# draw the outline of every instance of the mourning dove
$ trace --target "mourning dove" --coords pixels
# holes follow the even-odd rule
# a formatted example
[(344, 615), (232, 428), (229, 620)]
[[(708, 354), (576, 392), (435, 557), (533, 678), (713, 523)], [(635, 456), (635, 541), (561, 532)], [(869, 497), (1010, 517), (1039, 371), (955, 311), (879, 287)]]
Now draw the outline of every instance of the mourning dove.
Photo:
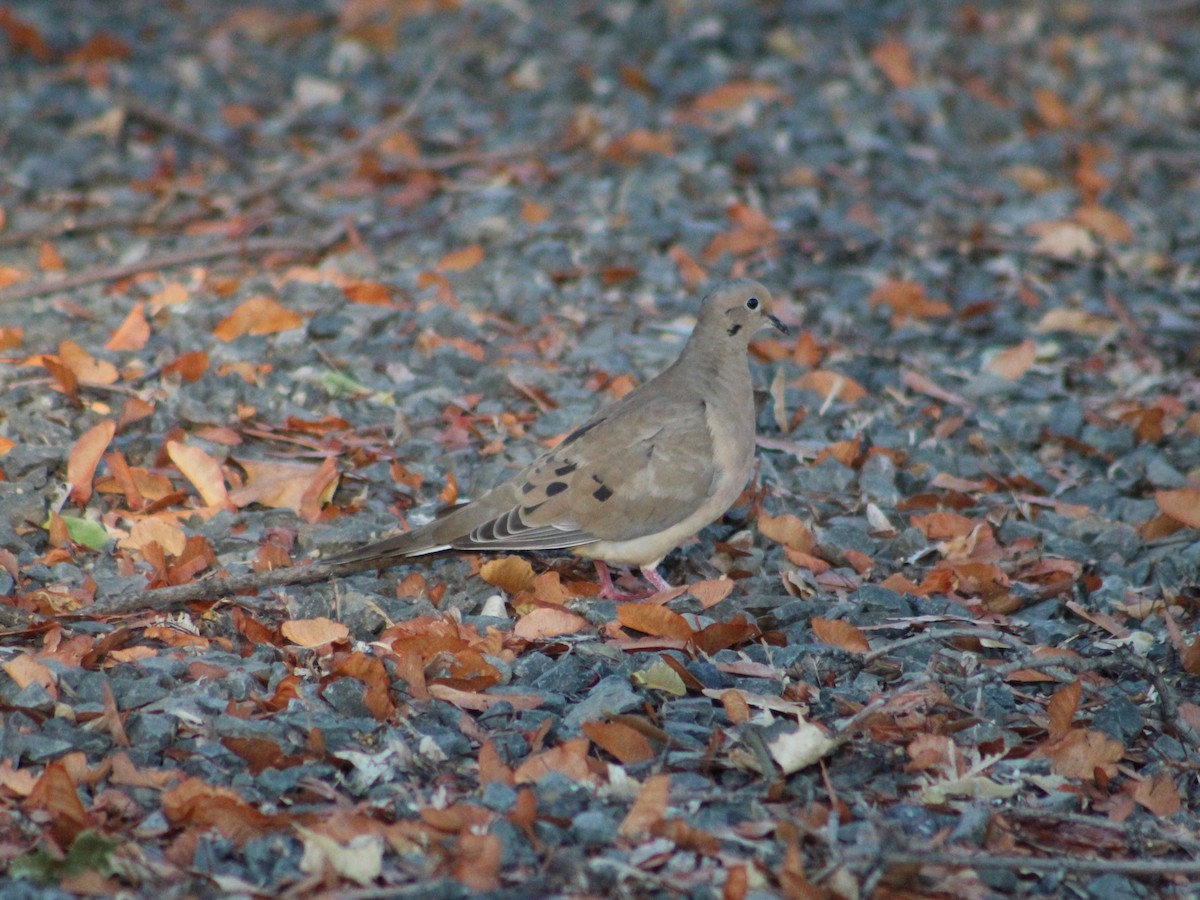
[(753, 334), (768, 323), (786, 334), (788, 329), (774, 316), (771, 292), (755, 280), (739, 279), (721, 283), (703, 299), (695, 328), (677, 360), (669, 368), (593, 416), (512, 479), (427, 524), (332, 558), (329, 564), (360, 569), (448, 549), (496, 551), (566, 550), (595, 562), (605, 598), (619, 598), (605, 563), (640, 567), (645, 579), (660, 591), (671, 587), (655, 568), (668, 553), (724, 513), (740, 494), (751, 476), (755, 446), (755, 412), (747, 350)]

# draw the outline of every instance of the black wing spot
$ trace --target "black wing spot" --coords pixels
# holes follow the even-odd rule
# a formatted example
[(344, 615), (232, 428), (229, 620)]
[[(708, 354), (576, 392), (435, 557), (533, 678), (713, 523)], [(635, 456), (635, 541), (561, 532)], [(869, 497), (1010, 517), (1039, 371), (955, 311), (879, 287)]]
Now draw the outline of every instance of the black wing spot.
[(522, 494), (527, 494), (534, 490), (535, 486), (532, 482), (527, 481), (522, 485), (521, 490)]
[(733, 324), (727, 331), (728, 335), (733, 336), (737, 334), (741, 329), (742, 326), (739, 324)]
[(568, 484), (566, 482), (556, 481), (548, 484), (545, 489), (546, 495), (552, 497), (568, 489)]
[(578, 428), (566, 437), (560, 446), (564, 446), (580, 438), (589, 431), (602, 423), (606, 419), (599, 419)]
[(555, 469), (554, 474), (560, 477), (568, 475), (574, 472), (577, 467), (577, 463), (570, 462)]
[(545, 503), (545, 501), (534, 505), (521, 507), (521, 516), (527, 516), (531, 515)]
[(593, 492), (594, 498), (600, 502), (604, 502), (613, 495), (613, 491), (605, 485), (601, 484), (599, 488)]

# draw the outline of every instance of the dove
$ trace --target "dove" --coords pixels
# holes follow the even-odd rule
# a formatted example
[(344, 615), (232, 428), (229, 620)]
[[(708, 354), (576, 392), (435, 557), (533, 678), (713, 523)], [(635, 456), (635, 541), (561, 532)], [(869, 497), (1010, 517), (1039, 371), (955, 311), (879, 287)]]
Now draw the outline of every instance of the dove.
[(631, 599), (616, 590), (607, 564), (639, 568), (646, 581), (659, 591), (672, 587), (656, 569), (667, 554), (725, 513), (751, 478), (755, 448), (755, 412), (748, 348), (753, 335), (768, 324), (786, 335), (789, 329), (773, 314), (773, 296), (761, 283), (747, 278), (721, 282), (703, 298), (695, 326), (680, 355), (667, 369), (595, 414), (513, 478), (424, 525), (332, 557), (329, 565), (354, 570), (390, 566), (402, 559), (448, 550), (495, 551), (566, 551), (595, 562), (603, 599)]

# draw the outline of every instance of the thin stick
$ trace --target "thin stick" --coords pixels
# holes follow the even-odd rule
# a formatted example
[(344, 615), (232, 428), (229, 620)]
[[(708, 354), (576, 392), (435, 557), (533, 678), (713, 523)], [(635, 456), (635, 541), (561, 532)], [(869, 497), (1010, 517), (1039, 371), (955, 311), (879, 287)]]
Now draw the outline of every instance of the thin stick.
[(340, 222), (311, 240), (283, 238), (261, 238), (227, 242), (210, 246), (170, 252), (146, 258), (134, 263), (96, 267), (56, 281), (19, 285), (0, 292), (0, 303), (16, 302), (99, 283), (117, 280), (149, 271), (237, 256), (250, 257), (278, 253), (309, 255), (321, 252), (340, 239), (345, 232), (345, 225)]
[(918, 852), (886, 852), (883, 857), (886, 862), (944, 867), (1000, 869), (1024, 869), (1042, 871), (1057, 871), (1073, 873), (1108, 873), (1129, 875), (1134, 877), (1159, 876), (1173, 874), (1189, 876), (1200, 875), (1200, 861), (1161, 858), (1132, 860), (1090, 859), (1071, 857), (1058, 857), (1048, 858), (1011, 855), (988, 855), (982, 854), (960, 855), (951, 853), (922, 851)]

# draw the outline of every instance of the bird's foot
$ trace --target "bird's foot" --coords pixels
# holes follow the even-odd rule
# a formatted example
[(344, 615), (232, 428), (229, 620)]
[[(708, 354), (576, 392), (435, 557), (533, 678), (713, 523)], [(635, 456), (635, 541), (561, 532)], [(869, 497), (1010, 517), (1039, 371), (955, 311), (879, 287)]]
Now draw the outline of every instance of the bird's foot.
[(599, 560), (594, 560), (595, 565), (601, 584), (600, 598), (619, 601), (633, 601), (645, 599), (663, 591), (671, 590), (672, 586), (658, 573), (656, 567), (648, 566), (640, 569), (643, 578), (653, 586), (652, 590), (636, 593), (626, 593), (617, 589), (606, 564)]

